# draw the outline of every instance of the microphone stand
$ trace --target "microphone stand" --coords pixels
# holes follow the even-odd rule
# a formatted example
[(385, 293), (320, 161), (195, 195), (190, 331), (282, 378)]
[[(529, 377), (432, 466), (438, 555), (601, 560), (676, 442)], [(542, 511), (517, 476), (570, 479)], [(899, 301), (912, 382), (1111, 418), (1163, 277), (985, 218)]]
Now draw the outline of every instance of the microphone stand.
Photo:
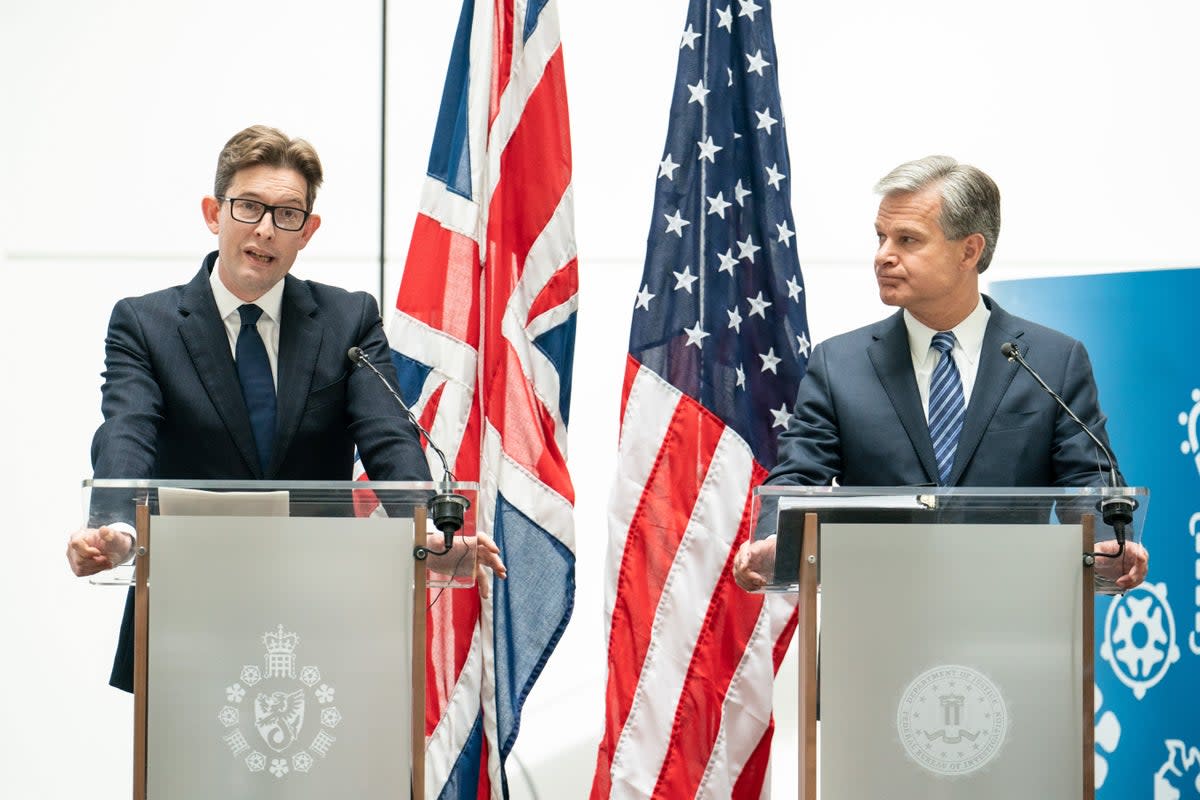
[[(1114, 459), (1110, 451), (1103, 443), (1063, 400), (1024, 359), (1016, 346), (1011, 342), (1006, 342), (1001, 345), (1001, 353), (1007, 360), (1019, 364), (1038, 384), (1080, 427), (1106, 457), (1110, 470), (1109, 478), (1110, 488), (1115, 490), (1122, 487), (1123, 480), (1119, 478)], [(1093, 554), (1115, 559), (1122, 557), (1124, 553), (1128, 526), (1132, 524), (1133, 514), (1137, 504), (1132, 497), (1112, 496), (1103, 499), (1099, 504), (1103, 522), (1113, 530), (1119, 548), (1115, 554), (1097, 553)]]
[(351, 362), (358, 366), (366, 367), (376, 376), (399, 405), (410, 423), (425, 439), (438, 456), (443, 470), (443, 476), (438, 485), (438, 493), (427, 502), (426, 506), (435, 527), (445, 537), (443, 550), (431, 550), (422, 546), (414, 547), (413, 556), (422, 561), (431, 555), (439, 556), (448, 554), (452, 549), (454, 536), (463, 526), (466, 510), (470, 505), (470, 500), (453, 490), (454, 477), (443, 452), (417, 420), (407, 405), (381, 372), (377, 369), (360, 347), (355, 346), (348, 350), (347, 355)]

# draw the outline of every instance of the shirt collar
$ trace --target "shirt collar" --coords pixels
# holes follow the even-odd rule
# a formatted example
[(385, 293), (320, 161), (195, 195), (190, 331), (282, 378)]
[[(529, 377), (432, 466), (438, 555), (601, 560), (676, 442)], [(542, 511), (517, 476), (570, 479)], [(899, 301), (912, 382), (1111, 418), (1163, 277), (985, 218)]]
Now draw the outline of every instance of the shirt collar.
[[(958, 345), (971, 363), (975, 363), (981, 353), (983, 339), (991, 311), (984, 302), (981, 296), (974, 310), (961, 322), (952, 329)], [(903, 315), (907, 331), (910, 349), (914, 362), (923, 362), (928, 356), (932, 339), (938, 331), (928, 327), (916, 319), (906, 308)]]
[[(220, 279), (218, 273), (219, 261), (210, 272), (210, 283), (219, 314), (223, 320), (237, 314), (238, 308), (245, 303), (228, 290)], [(263, 309), (263, 314), (272, 321), (279, 323), (282, 303), (282, 296), (285, 280), (280, 280), (253, 303)]]

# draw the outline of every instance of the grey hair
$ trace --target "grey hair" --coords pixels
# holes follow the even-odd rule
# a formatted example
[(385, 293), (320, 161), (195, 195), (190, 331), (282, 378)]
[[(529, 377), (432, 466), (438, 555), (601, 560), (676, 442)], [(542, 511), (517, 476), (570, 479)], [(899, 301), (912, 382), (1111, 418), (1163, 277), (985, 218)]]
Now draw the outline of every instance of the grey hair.
[(914, 193), (938, 184), (942, 203), (939, 223), (947, 240), (958, 240), (975, 233), (981, 234), (986, 241), (977, 265), (977, 272), (982, 273), (989, 267), (994, 252), (1000, 229), (1000, 195), (997, 185), (986, 173), (971, 165), (961, 164), (951, 157), (935, 155), (901, 164), (883, 177), (874, 187), (877, 193), (886, 196), (902, 193)]

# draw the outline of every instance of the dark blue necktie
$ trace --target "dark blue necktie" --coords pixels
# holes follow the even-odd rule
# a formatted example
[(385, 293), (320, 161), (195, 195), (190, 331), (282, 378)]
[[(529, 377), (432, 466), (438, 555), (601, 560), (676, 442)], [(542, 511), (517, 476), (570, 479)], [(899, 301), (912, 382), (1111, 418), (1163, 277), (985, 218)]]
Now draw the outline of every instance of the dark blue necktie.
[(965, 414), (965, 405), (961, 378), (951, 353), (956, 339), (952, 332), (939, 332), (932, 338), (931, 347), (939, 352), (940, 357), (933, 371), (930, 383), (928, 425), (938, 467), (940, 485), (944, 486), (948, 483)]
[(249, 415), (261, 467), (265, 474), (270, 463), (276, 423), (276, 394), (270, 364), (265, 346), (256, 326), (263, 310), (256, 305), (246, 304), (238, 308), (241, 321), (241, 326), (236, 344), (236, 364), (243, 395)]

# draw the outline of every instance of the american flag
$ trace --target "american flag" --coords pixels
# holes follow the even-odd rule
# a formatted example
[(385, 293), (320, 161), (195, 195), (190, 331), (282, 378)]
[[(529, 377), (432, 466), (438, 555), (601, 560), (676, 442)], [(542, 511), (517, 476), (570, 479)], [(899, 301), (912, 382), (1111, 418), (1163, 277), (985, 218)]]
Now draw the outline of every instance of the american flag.
[(522, 704), (569, 620), (574, 600), (574, 494), (565, 455), (577, 305), (577, 267), (573, 220), (572, 167), (562, 50), (554, 0), (464, 0), (453, 47), (417, 220), (388, 334), (405, 400), (446, 454), (458, 480), (480, 482), (477, 525), (499, 543), (509, 579), (494, 582), (489, 600), (469, 591), (447, 591), (432, 605), (429, 617), (426, 720), (426, 798), (508, 797), (504, 764), (518, 733)]
[(732, 555), (749, 534), (750, 493), (776, 461), (776, 433), (784, 427), (811, 349), (790, 203), (791, 175), (779, 94), (769, 0), (692, 0), (683, 32), (666, 146), (660, 164), (641, 289), (636, 296), (623, 391), (618, 475), (610, 499), (606, 610), (609, 626), (605, 726), (592, 787), (591, 798), (758, 798), (764, 795), (772, 731), (772, 680), (795, 627), (794, 597), (747, 595), (731, 580)]

